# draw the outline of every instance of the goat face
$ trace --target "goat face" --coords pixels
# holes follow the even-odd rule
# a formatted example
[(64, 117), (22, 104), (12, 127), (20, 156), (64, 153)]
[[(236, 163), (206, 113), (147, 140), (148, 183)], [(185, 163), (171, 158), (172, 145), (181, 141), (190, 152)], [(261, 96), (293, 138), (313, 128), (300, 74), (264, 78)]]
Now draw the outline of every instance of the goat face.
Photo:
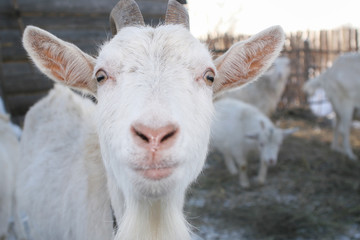
[[(235, 44), (225, 53), (213, 62), (208, 51), (199, 41), (192, 37), (187, 28), (188, 22), (186, 10), (175, 0), (170, 0), (165, 25), (154, 28), (144, 27), (140, 11), (133, 0), (121, 0), (111, 13), (111, 26), (115, 37), (103, 46), (96, 60), (72, 44), (61, 40), (47, 32), (38, 28), (30, 26), (25, 29), (23, 39), (24, 46), (37, 67), (46, 75), (56, 81), (96, 96), (98, 100), (96, 119), (102, 155), (108, 175), (115, 178), (117, 185), (124, 191), (147, 197), (159, 197), (174, 192), (181, 195), (186, 187), (201, 171), (206, 155), (209, 138), (211, 117), (213, 109), (212, 98), (231, 88), (239, 86), (255, 79), (267, 69), (280, 52), (284, 41), (284, 33), (280, 27), (272, 27), (246, 40)], [(134, 25), (123, 25), (134, 21)]]
[(258, 145), (261, 160), (269, 165), (274, 165), (277, 163), (278, 153), (283, 140), (283, 136), (282, 131), (283, 130), (272, 127), (271, 127), (263, 129), (262, 134), (259, 134)]
[(277, 162), (278, 154), (283, 141), (285, 138), (298, 130), (298, 128), (281, 129), (270, 125), (266, 126), (264, 124), (259, 134), (257, 134), (258, 138), (257, 139), (257, 143), (260, 155), (260, 157), (261, 161), (266, 162), (268, 166), (269, 165), (275, 165)]
[(98, 103), (97, 120), (98, 131), (104, 160), (106, 164), (116, 177), (119, 184), (125, 183), (130, 179), (135, 184), (133, 189), (143, 194), (156, 196), (183, 189), (199, 174), (203, 165), (207, 150), (210, 130), (210, 121), (213, 109), (212, 102), (212, 82), (216, 69), (208, 50), (184, 28), (178, 25), (165, 25), (154, 29), (149, 27), (143, 28), (129, 27), (121, 30), (110, 42), (103, 46), (97, 59), (93, 74), (107, 77), (100, 80), (97, 92)]

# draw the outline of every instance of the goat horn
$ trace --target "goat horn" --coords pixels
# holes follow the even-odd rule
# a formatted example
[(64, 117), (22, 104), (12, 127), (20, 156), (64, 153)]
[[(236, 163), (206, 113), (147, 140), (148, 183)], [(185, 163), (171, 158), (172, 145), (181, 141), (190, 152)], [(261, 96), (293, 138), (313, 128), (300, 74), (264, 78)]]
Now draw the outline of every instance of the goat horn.
[(117, 32), (124, 27), (128, 26), (132, 26), (139, 25), (143, 26), (145, 25), (143, 17), (139, 8), (137, 4), (134, 0), (120, 0), (115, 6), (112, 10), (110, 14), (110, 27), (113, 35), (116, 35)]
[(181, 4), (175, 0), (169, 0), (168, 5), (168, 6), (165, 18), (165, 24), (180, 24), (187, 28), (188, 30), (190, 29), (189, 24), (189, 18), (187, 10)]

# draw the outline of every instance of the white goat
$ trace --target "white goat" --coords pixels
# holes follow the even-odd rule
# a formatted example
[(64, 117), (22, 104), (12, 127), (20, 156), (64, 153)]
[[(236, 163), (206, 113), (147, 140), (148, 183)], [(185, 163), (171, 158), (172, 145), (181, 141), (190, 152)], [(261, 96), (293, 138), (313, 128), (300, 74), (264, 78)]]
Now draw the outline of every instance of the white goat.
[(206, 157), (210, 133), (211, 118), (213, 114), (212, 96), (255, 79), (267, 69), (281, 50), (285, 35), (280, 27), (272, 27), (246, 41), (235, 44), (230, 50), (213, 62), (209, 50), (189, 33), (187, 12), (176, 0), (170, 0), (164, 24), (155, 28), (145, 26), (139, 8), (133, 0), (121, 0), (111, 13), (111, 22), (114, 38), (103, 45), (96, 60), (73, 45), (59, 39), (47, 32), (35, 27), (26, 27), (23, 38), (24, 46), (37, 67), (53, 80), (96, 96), (98, 102), (96, 106), (82, 100), (68, 91), (56, 90), (30, 110), (26, 116), (22, 142), (21, 161), (28, 167), (22, 171), (19, 193), (22, 209), (28, 214), (33, 237), (37, 240), (58, 239), (76, 240), (111, 239), (113, 234), (111, 206), (119, 226), (114, 239), (129, 240), (186, 240), (191, 237), (182, 211), (185, 193), (189, 184), (196, 179), (202, 168)]
[[(303, 88), (306, 93), (312, 96), (317, 88), (324, 88), (327, 97), (331, 103), (336, 115), (332, 145), (331, 144), (332, 149), (345, 153), (351, 160), (356, 160), (357, 156), (352, 152), (350, 141), (350, 129), (353, 116), (355, 110), (360, 108), (360, 53), (347, 53), (337, 58), (334, 62), (331, 68), (328, 69), (318, 76), (308, 81)], [(342, 143), (339, 147), (339, 136), (342, 137)]]
[(9, 227), (10, 219), (13, 218), (14, 220), (14, 227), (15, 233), (19, 239), (25, 239), (25, 236), (17, 210), (17, 207), (15, 195), (15, 184), (16, 178), (17, 164), (19, 156), (19, 143), (16, 136), (11, 127), (10, 122), (9, 116), (4, 114), (0, 113), (0, 239), (2, 240), (7, 239)]
[(257, 181), (261, 184), (265, 183), (268, 165), (275, 165), (277, 161), (278, 152), (284, 138), (298, 129), (294, 128), (285, 130), (275, 127), (268, 117), (252, 105), (230, 98), (226, 98), (215, 102), (215, 112), (216, 110), (215, 120), (212, 126), (211, 148), (216, 149), (223, 154), (226, 166), (231, 174), (237, 174), (238, 172), (234, 159), (239, 167), (240, 185), (246, 189), (250, 186), (246, 171), (247, 171), (247, 162), (246, 157), (250, 150), (257, 150), (260, 154), (260, 168)]
[(288, 79), (290, 74), (290, 62), (289, 58), (285, 57), (278, 57), (274, 62), (273, 66), (256, 81), (241, 88), (233, 89), (226, 92), (218, 98), (234, 98), (239, 100), (250, 104), (256, 107), (261, 111), (268, 116), (273, 112), (274, 112), (285, 88)]

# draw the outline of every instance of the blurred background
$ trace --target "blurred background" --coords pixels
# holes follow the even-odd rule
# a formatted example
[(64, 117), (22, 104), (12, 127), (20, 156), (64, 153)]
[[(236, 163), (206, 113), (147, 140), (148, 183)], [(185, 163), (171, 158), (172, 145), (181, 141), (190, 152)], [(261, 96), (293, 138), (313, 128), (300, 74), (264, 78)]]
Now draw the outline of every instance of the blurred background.
[[(331, 109), (323, 94), (314, 102), (318, 116), (312, 114), (302, 87), (305, 82), (330, 67), (337, 57), (346, 52), (358, 52), (360, 43), (360, 16), (358, 0), (338, 0), (334, 1), (318, 0), (293, 1), (289, 0), (178, 0), (188, 8), (190, 16), (191, 30), (195, 37), (207, 44), (215, 57), (225, 52), (231, 45), (273, 25), (281, 25), (286, 33), (286, 42), (281, 55), (289, 58), (291, 71), (286, 82), (286, 86), (276, 110), (271, 119), (276, 125), (282, 127), (300, 127), (300, 131), (284, 142), (279, 154), (278, 165), (270, 169), (266, 185), (243, 189), (239, 187), (238, 177), (229, 175), (219, 153), (210, 153), (204, 172), (189, 193), (185, 210), (199, 237), (207, 240), (266, 239), (338, 239), (343, 240), (360, 239), (360, 163), (348, 160), (345, 155), (329, 150), (332, 136), (331, 117)], [(89, 54), (96, 55), (98, 46), (111, 37), (108, 17), (117, 0), (0, 0), (0, 94), (13, 121), (21, 126), (26, 112), (34, 103), (47, 94), (53, 83), (39, 72), (30, 62), (21, 44), (22, 33), (26, 25), (35, 25), (48, 31), (62, 39), (73, 43)], [(136, 0), (147, 23), (156, 26), (163, 20), (167, 5), (167, 0)], [(351, 144), (356, 155), (360, 157), (360, 130), (355, 128), (352, 133)], [(250, 155), (249, 176), (254, 176), (257, 172), (258, 156)]]

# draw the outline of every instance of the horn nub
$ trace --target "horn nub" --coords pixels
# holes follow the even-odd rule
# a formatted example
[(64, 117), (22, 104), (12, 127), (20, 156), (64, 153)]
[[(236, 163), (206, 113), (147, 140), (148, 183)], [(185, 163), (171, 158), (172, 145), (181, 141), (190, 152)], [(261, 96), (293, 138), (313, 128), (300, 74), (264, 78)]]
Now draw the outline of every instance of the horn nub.
[(143, 26), (145, 25), (143, 17), (139, 8), (137, 4), (134, 0), (120, 0), (115, 6), (112, 10), (110, 14), (110, 24), (111, 30), (113, 35), (116, 35), (117, 32), (124, 27), (130, 26), (134, 26), (138, 25)]
[(168, 5), (168, 6), (165, 18), (165, 24), (178, 24), (182, 25), (188, 29), (189, 30), (190, 29), (188, 12), (187, 11), (180, 3), (175, 0), (169, 0)]

